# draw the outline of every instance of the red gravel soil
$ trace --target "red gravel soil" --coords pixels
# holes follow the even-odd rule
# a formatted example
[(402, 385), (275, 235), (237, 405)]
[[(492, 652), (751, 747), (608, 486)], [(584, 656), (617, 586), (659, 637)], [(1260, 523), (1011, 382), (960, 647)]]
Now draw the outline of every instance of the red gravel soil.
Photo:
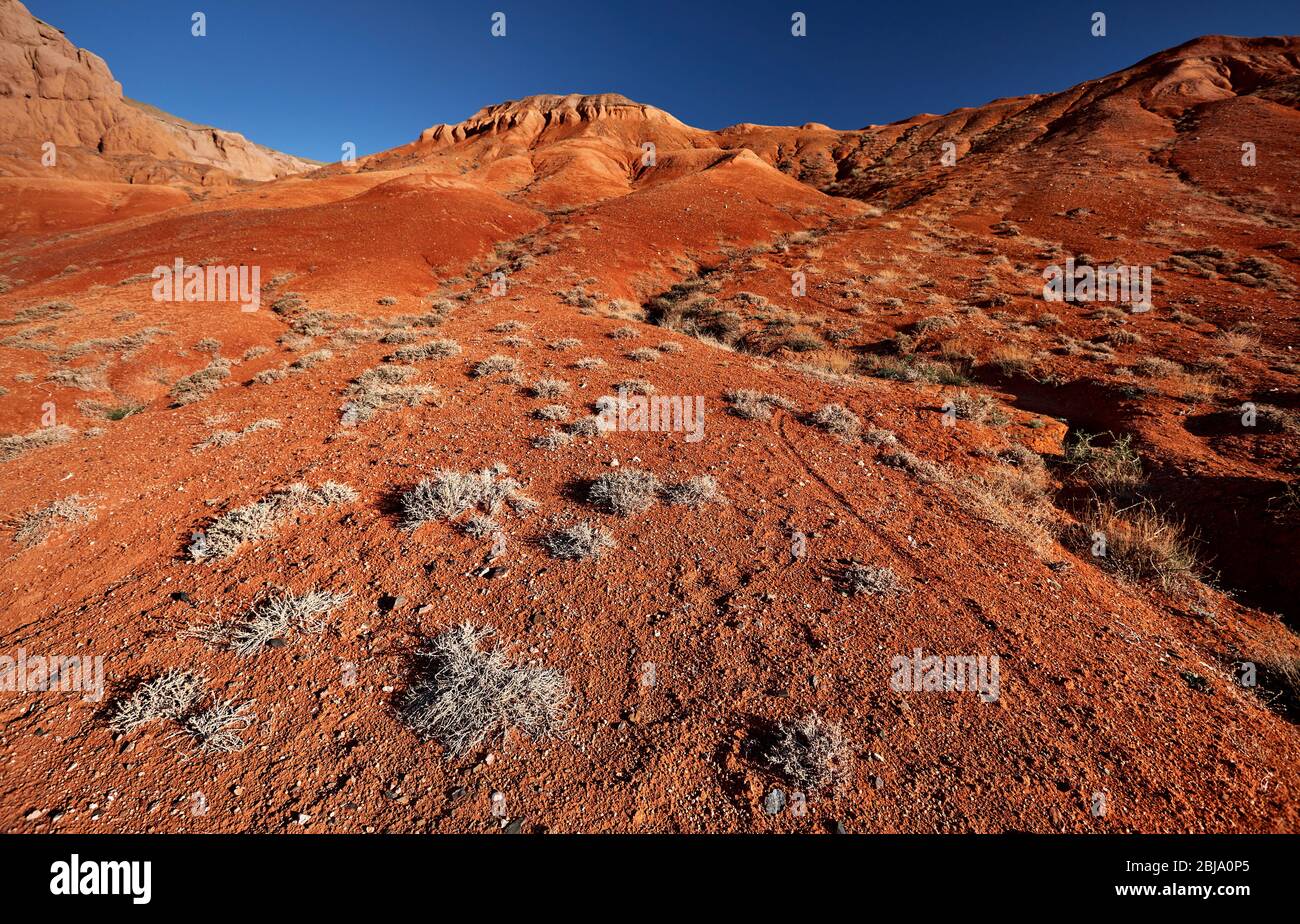
[[(1206, 37), (1074, 89), (858, 131), (740, 125), (710, 133), (618, 96), (535, 97), (494, 107), (383, 155), (261, 183), (129, 185), (100, 177), (0, 178), (0, 433), (58, 433), (48, 446), (8, 440), (0, 460), (0, 655), (103, 657), (103, 697), (42, 689), (0, 697), (0, 824), (9, 832), (999, 832), (1294, 832), (1300, 829), (1296, 476), (1300, 461), (1298, 39)], [(404, 708), (431, 640), (463, 621), (491, 628), (516, 662), (561, 671), (571, 691), (553, 735), (496, 730), (463, 753), (416, 733)], [(497, 513), (501, 539), (473, 537), (446, 520), (403, 529), (400, 495), (440, 469), (475, 472), (501, 463), (537, 506)], [(114, 732), (114, 711), (141, 683), (175, 667), (202, 674), (209, 699), (247, 705), (234, 748), (206, 748), (174, 718)], [(544, 448), (533, 441), (564, 424), (533, 416), (552, 403), (579, 419), (629, 378), (704, 405), (703, 434), (615, 430)], [(273, 592), (350, 593), (319, 633), (295, 632), (251, 655), (194, 635), (193, 627), (240, 618)], [(196, 560), (187, 549), (224, 514), (296, 482), (350, 485), (356, 499), (293, 511), (228, 557)], [(1043, 301), (1043, 269), (1066, 261), (1153, 267), (1152, 307)], [(261, 305), (154, 299), (151, 272), (180, 258), (188, 264), (260, 267)], [(673, 483), (711, 475), (720, 497), (697, 507), (659, 502), (623, 517), (589, 503), (590, 481), (632, 467)], [(1149, 512), (1184, 535), (1190, 561), (1155, 550), (1137, 572), (1094, 554), (1098, 497), (1129, 523)], [(842, 735), (833, 781), (807, 786), (769, 759), (782, 725), (815, 712)], [(997, 697), (965, 689), (899, 690), (893, 658), (923, 655), (998, 657)], [(403, 365), (433, 391), (356, 421), (346, 410), (353, 381), (369, 370)], [(592, 560), (552, 558), (544, 537), (584, 519), (607, 529), (616, 545)], [(1118, 484), (1073, 452), (1080, 433), (1132, 448), (1141, 473)], [(30, 513), (75, 495), (91, 511), (32, 537)], [(229, 361), (205, 397), (178, 405), (176, 384), (219, 357)], [(844, 576), (851, 561), (893, 573), (887, 593), (853, 593)], [(766, 420), (741, 416), (726, 396), (744, 388), (781, 397)], [(396, 351), (438, 337), (458, 342), (458, 355), (402, 362)], [(496, 353), (517, 360), (516, 374), (472, 375), (476, 363)], [(828, 433), (824, 405), (843, 405), (861, 426)], [(568, 383), (554, 398), (534, 395), (543, 378)], [(1243, 138), (1257, 145), (1257, 166), (1241, 164)]]

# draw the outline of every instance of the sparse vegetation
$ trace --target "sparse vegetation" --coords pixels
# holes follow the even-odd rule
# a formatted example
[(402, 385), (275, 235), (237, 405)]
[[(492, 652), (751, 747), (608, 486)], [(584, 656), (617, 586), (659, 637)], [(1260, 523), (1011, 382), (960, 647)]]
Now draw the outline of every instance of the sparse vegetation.
[(178, 720), (189, 710), (202, 694), (204, 685), (203, 678), (199, 675), (183, 669), (173, 668), (140, 686), (131, 696), (117, 704), (108, 725), (115, 734), (122, 734), (148, 722), (163, 719)]
[(842, 405), (833, 403), (825, 405), (811, 415), (810, 420), (813, 424), (826, 432), (834, 435), (847, 442), (855, 439), (859, 436), (862, 426), (861, 419), (854, 413)]
[(228, 753), (242, 750), (247, 743), (242, 735), (257, 719), (249, 704), (236, 705), (227, 699), (216, 703), (209, 708), (185, 718), (184, 730), (193, 737), (201, 751), (213, 753)]
[(442, 520), (452, 520), (469, 511), (479, 509), (488, 514), (495, 514), (504, 501), (517, 510), (519, 504), (529, 502), (518, 481), (508, 476), (506, 466), (498, 464), (478, 472), (468, 474), (446, 469), (437, 470), (428, 478), (422, 480), (413, 488), (400, 496), (399, 501), (402, 511), (402, 528), (413, 529), (426, 522)]
[(76, 433), (70, 426), (60, 424), (49, 427), (45, 427), (24, 435), (8, 435), (0, 438), (0, 462), (6, 462), (29, 451), (68, 442)]
[(188, 548), (192, 561), (229, 558), (234, 555), (243, 544), (260, 540), (267, 537), (283, 522), (298, 512), (344, 504), (356, 499), (357, 493), (348, 486), (326, 480), (315, 489), (301, 482), (273, 492), (258, 501), (230, 510), (216, 519)]
[(570, 389), (569, 383), (563, 380), (552, 378), (543, 378), (534, 383), (531, 390), (534, 397), (545, 399), (550, 399), (560, 397), (566, 394)]
[(224, 358), (216, 357), (205, 367), (178, 380), (172, 387), (169, 393), (175, 406), (184, 406), (206, 398), (220, 388), (222, 383), (230, 374), (230, 362)]
[(406, 346), (394, 352), (392, 359), (398, 362), (411, 362), (424, 360), (445, 358), (457, 355), (461, 352), (461, 347), (458, 342), (448, 339), (436, 339), (417, 345)]
[(90, 522), (95, 519), (96, 507), (81, 495), (73, 494), (42, 506), (35, 507), (16, 518), (12, 526), (15, 541), (29, 548), (44, 542), (62, 523), (77, 524)]
[(286, 638), (291, 632), (298, 631), (319, 635), (326, 627), (325, 617), (349, 599), (349, 594), (312, 589), (300, 595), (290, 593), (274, 594), (255, 606), (245, 617), (233, 623), (219, 623), (189, 628), (187, 634), (215, 644), (226, 645), (241, 655), (252, 655)]
[(644, 511), (654, 504), (661, 488), (659, 478), (651, 473), (632, 468), (622, 468), (601, 474), (588, 487), (587, 499), (590, 504), (600, 511), (621, 516), (627, 516)]
[(704, 475), (693, 477), (683, 482), (666, 485), (661, 488), (661, 495), (664, 502), (673, 505), (682, 505), (694, 508), (720, 499), (717, 481), (713, 476)]
[(582, 521), (572, 526), (559, 529), (548, 534), (543, 538), (543, 545), (553, 557), (566, 560), (584, 560), (597, 558), (607, 550), (616, 545), (609, 531), (600, 526), (587, 521)]
[(770, 420), (773, 408), (779, 408), (789, 411), (796, 409), (794, 403), (781, 396), (747, 389), (725, 391), (724, 398), (728, 403), (732, 413), (744, 419)]
[(783, 721), (777, 726), (775, 738), (763, 757), (765, 765), (792, 785), (808, 791), (836, 786), (848, 776), (850, 751), (839, 726), (824, 719), (814, 711), (800, 718)]
[(1091, 553), (1094, 561), (1125, 579), (1135, 582), (1153, 582), (1168, 591), (1196, 575), (1196, 560), (1191, 545), (1180, 524), (1163, 516), (1147, 501), (1125, 508), (1119, 508), (1107, 502), (1097, 502), (1084, 518), (1078, 544), (1083, 550)]
[(875, 596), (895, 596), (903, 591), (903, 586), (892, 569), (884, 566), (872, 566), (854, 560), (846, 563), (839, 572), (837, 583), (840, 590), (850, 596), (870, 595)]
[(268, 429), (279, 429), (281, 425), (278, 420), (268, 418), (256, 421), (239, 431), (226, 430), (224, 429), (215, 431), (204, 440), (193, 446), (193, 452), (201, 452), (211, 448), (219, 448), (234, 444), (248, 435), (257, 432)]
[(1072, 467), (1073, 474), (1082, 478), (1099, 491), (1115, 493), (1129, 491), (1141, 484), (1145, 478), (1140, 454), (1132, 447), (1132, 437), (1128, 434), (1118, 437), (1109, 434), (1110, 445), (1098, 445), (1099, 435), (1076, 430), (1065, 443), (1064, 463)]
[(920, 481), (928, 483), (940, 482), (945, 480), (945, 475), (942, 469), (929, 461), (918, 457), (909, 451), (900, 447), (888, 452), (882, 453), (877, 460), (882, 464), (905, 471)]
[(535, 740), (556, 735), (564, 725), (571, 692), (568, 680), (557, 670), (515, 662), (501, 646), (486, 644), (492, 635), (492, 629), (464, 622), (434, 637), (426, 649), (418, 653), (422, 665), (401, 706), (402, 715), (419, 737), (439, 741), (452, 756), (461, 756), (494, 735), (505, 736), (512, 729), (520, 729)]
[(343, 419), (354, 423), (369, 420), (379, 411), (401, 406), (414, 407), (439, 394), (438, 389), (431, 385), (410, 384), (409, 380), (419, 374), (415, 367), (395, 365), (383, 365), (368, 370), (354, 380), (345, 393), (349, 398), (341, 407)]
[(612, 384), (612, 389), (617, 392), (622, 391), (632, 395), (650, 395), (656, 390), (654, 385), (643, 379), (628, 379)]
[(471, 375), (477, 378), (488, 377), (502, 373), (512, 373), (518, 370), (519, 366), (518, 360), (498, 354), (490, 356), (479, 362), (472, 368)]
[(530, 442), (533, 447), (548, 451), (552, 451), (572, 444), (575, 436), (569, 432), (562, 431), (552, 428), (545, 433), (534, 437)]

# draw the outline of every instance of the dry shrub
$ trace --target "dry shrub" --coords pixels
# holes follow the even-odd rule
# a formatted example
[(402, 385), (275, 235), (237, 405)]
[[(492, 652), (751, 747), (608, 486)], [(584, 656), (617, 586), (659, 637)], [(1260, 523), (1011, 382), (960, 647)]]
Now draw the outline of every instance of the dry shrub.
[(918, 457), (906, 449), (897, 448), (891, 451), (880, 454), (877, 460), (882, 464), (905, 471), (921, 482), (929, 483), (944, 482), (947, 477), (943, 469), (927, 460)]
[[(1107, 502), (1097, 502), (1083, 519), (1082, 527), (1086, 534), (1080, 537), (1080, 545), (1090, 552), (1099, 564), (1128, 581), (1157, 583), (1165, 591), (1175, 588), (1196, 577), (1196, 561), (1191, 542), (1185, 533), (1181, 523), (1164, 517), (1148, 501), (1126, 508), (1119, 508)], [(1104, 555), (1094, 553), (1103, 549), (1098, 539), (1104, 540)]]
[(49, 427), (45, 427), (24, 435), (8, 435), (0, 438), (0, 462), (6, 462), (29, 451), (68, 442), (74, 436), (76, 431), (68, 425), (61, 424)]
[(522, 484), (507, 475), (507, 467), (499, 463), (481, 471), (468, 474), (446, 469), (436, 470), (431, 477), (422, 480), (413, 488), (400, 496), (399, 501), (402, 511), (402, 528), (413, 529), (426, 522), (441, 520), (453, 520), (467, 512), (477, 509), (489, 514), (495, 514), (505, 502), (517, 510), (521, 504), (530, 504), (529, 500), (522, 492)]
[(178, 380), (172, 387), (169, 393), (175, 405), (182, 406), (198, 401), (208, 396), (221, 387), (221, 382), (230, 376), (230, 361), (217, 356), (207, 366)]
[(655, 474), (631, 468), (622, 468), (601, 475), (592, 482), (587, 493), (587, 501), (602, 512), (625, 516), (645, 511), (654, 504), (662, 485)]
[(1145, 356), (1138, 359), (1132, 366), (1133, 372), (1140, 376), (1150, 378), (1164, 378), (1177, 376), (1183, 373), (1183, 367), (1177, 363), (1157, 356)]
[(519, 366), (518, 360), (498, 354), (494, 354), (482, 360), (473, 367), (470, 374), (477, 378), (488, 377), (502, 373), (511, 373), (517, 371)]
[(143, 684), (128, 698), (117, 703), (109, 722), (110, 729), (117, 734), (124, 733), (150, 721), (161, 719), (178, 719), (188, 711), (203, 692), (204, 680), (200, 675), (182, 669), (174, 668)]
[(319, 635), (326, 627), (325, 617), (349, 599), (349, 594), (312, 589), (300, 595), (290, 593), (274, 594), (255, 606), (244, 618), (232, 623), (220, 622), (203, 626), (190, 627), (184, 634), (216, 644), (226, 645), (241, 655), (251, 655), (297, 631)]
[(598, 525), (585, 520), (572, 526), (556, 530), (546, 535), (542, 541), (543, 545), (553, 557), (566, 560), (584, 560), (597, 558), (616, 545), (609, 531)]
[(1073, 467), (1073, 474), (1082, 478), (1095, 488), (1106, 493), (1121, 493), (1132, 490), (1142, 483), (1145, 477), (1140, 454), (1132, 447), (1132, 436), (1127, 434), (1117, 437), (1107, 433), (1111, 438), (1110, 445), (1097, 445), (1100, 435), (1076, 431), (1065, 444), (1064, 462)]
[(557, 670), (517, 662), (499, 645), (485, 645), (493, 630), (466, 622), (437, 635), (419, 655), (423, 663), (402, 705), (403, 718), (422, 739), (439, 741), (453, 756), (460, 756), (498, 734), (504, 737), (512, 729), (519, 729), (532, 738), (543, 739), (558, 733), (564, 724), (571, 691), (569, 680)]
[(242, 750), (248, 744), (242, 734), (256, 722), (256, 714), (252, 712), (249, 704), (235, 704), (227, 699), (215, 703), (209, 708), (185, 718), (184, 730), (195, 739), (199, 750), (211, 753), (229, 753)]
[(789, 411), (795, 408), (794, 403), (781, 396), (748, 389), (725, 391), (724, 396), (732, 413), (744, 419), (769, 420), (771, 416), (773, 408), (780, 408)]
[(777, 728), (775, 738), (763, 756), (765, 765), (791, 784), (807, 791), (836, 786), (848, 777), (850, 750), (839, 726), (824, 719), (814, 711), (800, 718), (782, 721)]
[(810, 419), (813, 424), (826, 432), (834, 435), (847, 442), (856, 439), (861, 432), (862, 424), (861, 419), (853, 412), (843, 405), (833, 403), (825, 405), (811, 415)]
[(893, 570), (886, 566), (871, 566), (855, 560), (851, 560), (843, 565), (837, 577), (837, 585), (840, 591), (851, 596), (869, 595), (876, 596), (896, 596), (904, 591), (904, 587)]
[(61, 523), (86, 523), (95, 520), (95, 506), (87, 502), (87, 498), (77, 494), (73, 494), (41, 507), (35, 507), (16, 518), (12, 525), (15, 541), (29, 548), (43, 543)]
[(720, 499), (717, 481), (713, 476), (704, 475), (693, 477), (683, 482), (666, 485), (661, 488), (661, 495), (664, 502), (673, 505), (682, 505), (694, 508)]
[(345, 393), (349, 398), (340, 408), (344, 421), (354, 423), (370, 420), (379, 411), (401, 406), (414, 407), (439, 394), (438, 389), (431, 385), (410, 384), (409, 380), (419, 373), (413, 366), (383, 365), (368, 370), (354, 380)]
[(213, 521), (206, 531), (191, 544), (188, 550), (193, 561), (230, 558), (246, 542), (257, 541), (267, 537), (283, 522), (300, 512), (348, 503), (356, 499), (357, 493), (347, 485), (326, 481), (314, 489), (301, 482), (273, 492), (260, 500), (228, 511)]
[(563, 380), (552, 378), (544, 378), (535, 382), (531, 389), (533, 396), (538, 398), (549, 399), (560, 397), (567, 393), (570, 389), (569, 383)]
[(398, 362), (411, 362), (423, 360), (446, 358), (457, 355), (461, 352), (461, 346), (457, 341), (446, 339), (436, 339), (416, 345), (406, 346), (394, 352), (392, 359)]

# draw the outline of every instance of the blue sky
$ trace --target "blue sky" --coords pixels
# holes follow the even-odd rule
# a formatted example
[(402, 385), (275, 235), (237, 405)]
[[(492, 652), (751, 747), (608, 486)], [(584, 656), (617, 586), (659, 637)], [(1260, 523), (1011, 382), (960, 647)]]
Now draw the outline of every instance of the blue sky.
[[(485, 105), (536, 93), (616, 92), (667, 110), (690, 125), (714, 129), (740, 121), (791, 125), (814, 121), (846, 129), (987, 102), (996, 97), (1055, 91), (1122, 68), (1159, 50), (1207, 33), (1252, 35), (1300, 33), (1298, 0), (1086, 0), (1043, 0), (978, 3), (962, 0), (816, 2), (812, 0), (602, 0), (490, 0), (486, 3), (394, 0), (23, 0), (33, 14), (63, 29), (74, 43), (105, 57), (127, 95), (191, 120), (237, 131), (273, 148), (325, 161), (338, 160), (344, 141), (353, 141), (361, 155), (407, 143), (429, 124), (459, 121)], [(1107, 37), (1092, 38), (1089, 19), (1095, 9), (1107, 13)], [(207, 15), (207, 37), (191, 36), (191, 14), (198, 9)], [(807, 37), (790, 36), (791, 13), (807, 14)], [(506, 37), (489, 35), (494, 11), (506, 13)]]

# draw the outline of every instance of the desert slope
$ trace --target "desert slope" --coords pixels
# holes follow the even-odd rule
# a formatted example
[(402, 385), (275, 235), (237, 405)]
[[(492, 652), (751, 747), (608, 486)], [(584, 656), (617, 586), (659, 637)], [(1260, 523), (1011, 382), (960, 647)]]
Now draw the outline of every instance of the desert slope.
[[(1295, 130), (1296, 39), (1204, 37), (1077, 88), (856, 131), (740, 124), (712, 133), (618, 96), (544, 95), (492, 106), (390, 152), (193, 201), (100, 208), (104, 223), (43, 225), (68, 193), (32, 187), (0, 263), (0, 468), (1, 650), (104, 656), (105, 698), (39, 691), (0, 701), (0, 818), (8, 831), (1300, 831), (1296, 686), (1296, 474), (1300, 458)], [(461, 753), (419, 734), (407, 704), (428, 666), (419, 653), (462, 621), (492, 628), (518, 664), (562, 672), (570, 690), (564, 726), (552, 737), (498, 731)], [(143, 683), (175, 667), (203, 675), (206, 702), (243, 707), (217, 744), (172, 718), (114, 731), (115, 710)], [(504, 469), (531, 501), (412, 525), (403, 499), (422, 479)], [(1152, 267), (1152, 304), (1044, 302), (1042, 270), (1065, 261)], [(704, 404), (702, 437), (582, 425), (619, 383)], [(178, 258), (195, 265), (259, 267), (262, 306), (153, 299), (149, 272)], [(900, 691), (890, 660), (916, 652), (999, 656), (1001, 687), (991, 703), (966, 690)], [(835, 782), (809, 788), (769, 759), (781, 724), (815, 712), (843, 734)], [(273, 594), (348, 593), (321, 621), (242, 654), (223, 634)], [(656, 474), (663, 489), (624, 511), (601, 504), (592, 483), (629, 468)], [(563, 558), (554, 535), (585, 521), (615, 543), (595, 558)], [(259, 522), (233, 550), (219, 544), (230, 513)], [(772, 800), (807, 788), (806, 815)], [(1257, 166), (1241, 164), (1242, 136), (1257, 144)], [(1259, 426), (1241, 426), (1242, 403), (1258, 408)], [(1102, 528), (1113, 554), (1093, 553)]]

